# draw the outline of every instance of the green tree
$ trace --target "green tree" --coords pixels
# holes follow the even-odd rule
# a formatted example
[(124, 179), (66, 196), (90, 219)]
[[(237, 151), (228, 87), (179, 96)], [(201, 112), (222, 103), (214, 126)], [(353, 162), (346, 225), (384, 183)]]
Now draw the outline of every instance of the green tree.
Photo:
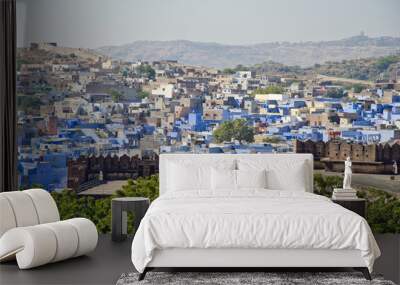
[(335, 89), (337, 88), (330, 88), (332, 89), (328, 89), (326, 96), (326, 97), (333, 98), (342, 98), (346, 96), (346, 92), (341, 88)]
[(364, 89), (364, 85), (360, 84), (356, 84), (352, 85), (353, 92), (358, 93), (359, 93)]
[(141, 99), (148, 98), (149, 94), (149, 92), (141, 90), (140, 89), (137, 93), (138, 97)]
[(65, 190), (60, 193), (52, 192), (52, 195), (58, 207), (60, 214), (61, 219), (68, 219), (76, 217), (82, 217), (90, 219), (96, 226), (99, 232), (105, 233), (111, 231), (111, 197), (99, 199), (96, 200), (92, 197), (79, 197), (76, 193), (72, 191)]
[(147, 177), (140, 177), (135, 180), (129, 179), (126, 184), (122, 186), (122, 189), (117, 191), (116, 194), (119, 197), (147, 197), (152, 201), (156, 199), (159, 195), (159, 182), (158, 175), (154, 175)]
[(237, 71), (249, 71), (250, 69), (251, 68), (241, 65), (243, 64), (238, 64), (234, 69), (235, 73)]
[[(115, 197), (147, 197), (152, 201), (158, 197), (159, 193), (159, 181), (157, 175), (146, 177), (140, 177), (135, 180), (128, 180), (126, 185), (122, 186), (122, 189), (117, 191), (116, 194), (106, 198), (94, 199), (93, 197), (79, 196), (73, 191), (65, 190), (60, 193), (56, 192), (51, 193), (56, 203), (59, 210), (61, 219), (68, 219), (76, 217), (84, 217), (89, 219), (94, 222), (99, 232), (104, 233), (110, 232), (111, 228), (111, 200)], [(134, 218), (131, 214), (128, 217), (129, 221), (128, 226), (129, 233), (132, 231), (132, 222)]]
[(280, 94), (284, 93), (284, 89), (282, 86), (276, 85), (272, 85), (265, 88), (258, 88), (252, 92), (253, 97), (254, 96), (257, 94)]
[(267, 137), (263, 138), (263, 142), (266, 143), (280, 143), (284, 141), (281, 137), (277, 136), (270, 136), (272, 137)]
[(250, 68), (242, 65), (240, 64), (235, 67), (233, 68), (224, 68), (221, 72), (224, 74), (233, 74), (239, 71), (250, 71)]
[(400, 62), (400, 56), (396, 55), (391, 55), (387, 56), (379, 58), (375, 64), (375, 67), (381, 72), (385, 71), (391, 64), (398, 62)]
[(155, 71), (150, 65), (146, 64), (141, 64), (136, 68), (136, 72), (139, 76), (146, 77), (149, 79), (155, 79)]
[(331, 197), (334, 188), (339, 188), (342, 186), (343, 182), (343, 178), (341, 176), (331, 175), (333, 176), (328, 175), (324, 175), (320, 173), (316, 173), (315, 175), (314, 173), (314, 193), (328, 197)]
[(108, 93), (111, 95), (112, 99), (115, 102), (119, 102), (122, 98), (123, 100), (123, 94), (115, 90), (110, 90)]
[(34, 110), (39, 110), (42, 103), (39, 97), (34, 95), (29, 95), (17, 94), (16, 99), (17, 103), (17, 107), (18, 109), (23, 111)]
[(229, 68), (224, 68), (222, 71), (223, 74), (235, 74), (236, 70), (233, 68), (231, 68), (227, 67)]
[(16, 60), (16, 70), (19, 71), (21, 70), (21, 66), (24, 64), (28, 64), (29, 62), (29, 61), (23, 58), (18, 57)]
[(253, 127), (248, 126), (246, 119), (237, 119), (232, 121), (226, 121), (221, 124), (217, 128), (213, 133), (214, 138), (217, 143), (228, 142), (234, 140), (238, 140), (240, 143), (245, 142), (254, 142), (254, 131)]
[(225, 74), (234, 74), (236, 71), (234, 69), (230, 68), (226, 68), (222, 70), (222, 73)]
[(369, 187), (366, 189), (358, 192), (358, 196), (367, 199), (367, 220), (373, 232), (378, 233), (400, 233), (400, 200), (393, 195), (387, 192), (373, 188), (374, 187)]

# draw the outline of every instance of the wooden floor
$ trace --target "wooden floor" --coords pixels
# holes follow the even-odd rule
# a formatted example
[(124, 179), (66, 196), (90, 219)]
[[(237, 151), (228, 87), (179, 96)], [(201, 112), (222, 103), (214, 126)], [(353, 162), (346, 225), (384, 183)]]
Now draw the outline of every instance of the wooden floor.
[[(131, 272), (135, 271), (130, 258), (132, 237), (123, 242), (111, 242), (111, 235), (100, 235), (97, 249), (92, 253), (88, 255), (28, 270), (19, 270), (17, 266), (16, 262), (11, 262), (0, 264), (0, 285), (29, 284), (77, 284), (81, 285), (86, 284), (115, 284), (122, 273)], [(374, 271), (376, 273), (383, 274), (385, 278), (400, 284), (400, 235), (389, 235), (376, 235), (376, 239), (382, 252), (382, 257), (376, 261)], [(307, 269), (304, 271), (313, 271), (313, 269)]]

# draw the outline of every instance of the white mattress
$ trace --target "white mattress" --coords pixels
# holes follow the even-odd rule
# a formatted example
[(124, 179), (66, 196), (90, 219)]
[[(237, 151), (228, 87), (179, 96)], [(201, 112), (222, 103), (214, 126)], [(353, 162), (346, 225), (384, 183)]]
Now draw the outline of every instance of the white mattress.
[(227, 193), (220, 193), (219, 197), (205, 195), (190, 191), (176, 194), (172, 192), (163, 195), (154, 201), (140, 225), (132, 243), (132, 261), (138, 272), (143, 272), (144, 268), (152, 261), (156, 250), (176, 248), (183, 249), (304, 249), (358, 250), (367, 267), (372, 271), (374, 260), (381, 254), (367, 222), (360, 216), (332, 202), (327, 198), (307, 192), (250, 189)]

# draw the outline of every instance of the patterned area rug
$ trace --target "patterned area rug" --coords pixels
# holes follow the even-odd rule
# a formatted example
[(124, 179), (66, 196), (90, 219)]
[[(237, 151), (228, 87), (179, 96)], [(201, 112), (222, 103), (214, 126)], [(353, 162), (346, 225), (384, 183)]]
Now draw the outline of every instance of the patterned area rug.
[(361, 273), (355, 272), (320, 272), (316, 273), (308, 272), (280, 272), (278, 273), (270, 272), (184, 272), (148, 272), (144, 280), (138, 282), (138, 273), (133, 273), (123, 274), (117, 282), (117, 285), (132, 285), (141, 284), (139, 285), (154, 284), (160, 285), (167, 284), (177, 284), (181, 285), (188, 284), (239, 285), (253, 284), (282, 285), (312, 284), (323, 285), (356, 285), (360, 284), (377, 285), (396, 285), (393, 282), (385, 280), (380, 276), (374, 276), (372, 281), (366, 280)]

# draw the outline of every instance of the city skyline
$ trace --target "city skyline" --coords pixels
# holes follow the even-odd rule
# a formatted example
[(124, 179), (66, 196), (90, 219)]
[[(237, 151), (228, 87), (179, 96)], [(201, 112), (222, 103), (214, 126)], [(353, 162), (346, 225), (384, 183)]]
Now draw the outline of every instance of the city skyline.
[[(393, 159), (399, 161), (400, 117), (400, 84), (395, 80), (400, 73), (399, 55), (339, 62), (335, 64), (317, 65), (310, 69), (280, 68), (244, 70), (240, 67), (222, 70), (185, 64), (175, 60), (143, 61), (116, 61), (89, 50), (60, 47), (55, 44), (42, 44), (34, 43), (29, 49), (18, 49), (17, 68), (19, 167), (19, 182), (23, 187), (39, 184), (50, 191), (59, 191), (67, 187), (79, 192), (102, 185), (104, 181), (133, 178), (136, 174), (154, 173), (155, 167), (149, 159), (155, 160), (160, 153), (245, 153), (304, 152), (317, 151), (313, 156), (328, 160), (328, 167), (332, 166), (331, 160), (342, 166), (341, 160), (348, 155), (364, 166), (357, 170), (363, 173), (390, 174), (393, 170)], [(136, 156), (146, 160), (143, 170), (136, 169), (138, 162), (131, 159)], [(316, 148), (308, 142), (303, 148), (294, 143), (298, 140), (317, 142)], [(354, 142), (354, 146), (346, 143), (337, 145), (335, 139)], [(100, 164), (92, 169), (86, 168), (91, 156), (94, 160), (90, 165)], [(74, 159), (83, 158), (75, 164)], [(342, 151), (333, 151), (336, 146)]]

